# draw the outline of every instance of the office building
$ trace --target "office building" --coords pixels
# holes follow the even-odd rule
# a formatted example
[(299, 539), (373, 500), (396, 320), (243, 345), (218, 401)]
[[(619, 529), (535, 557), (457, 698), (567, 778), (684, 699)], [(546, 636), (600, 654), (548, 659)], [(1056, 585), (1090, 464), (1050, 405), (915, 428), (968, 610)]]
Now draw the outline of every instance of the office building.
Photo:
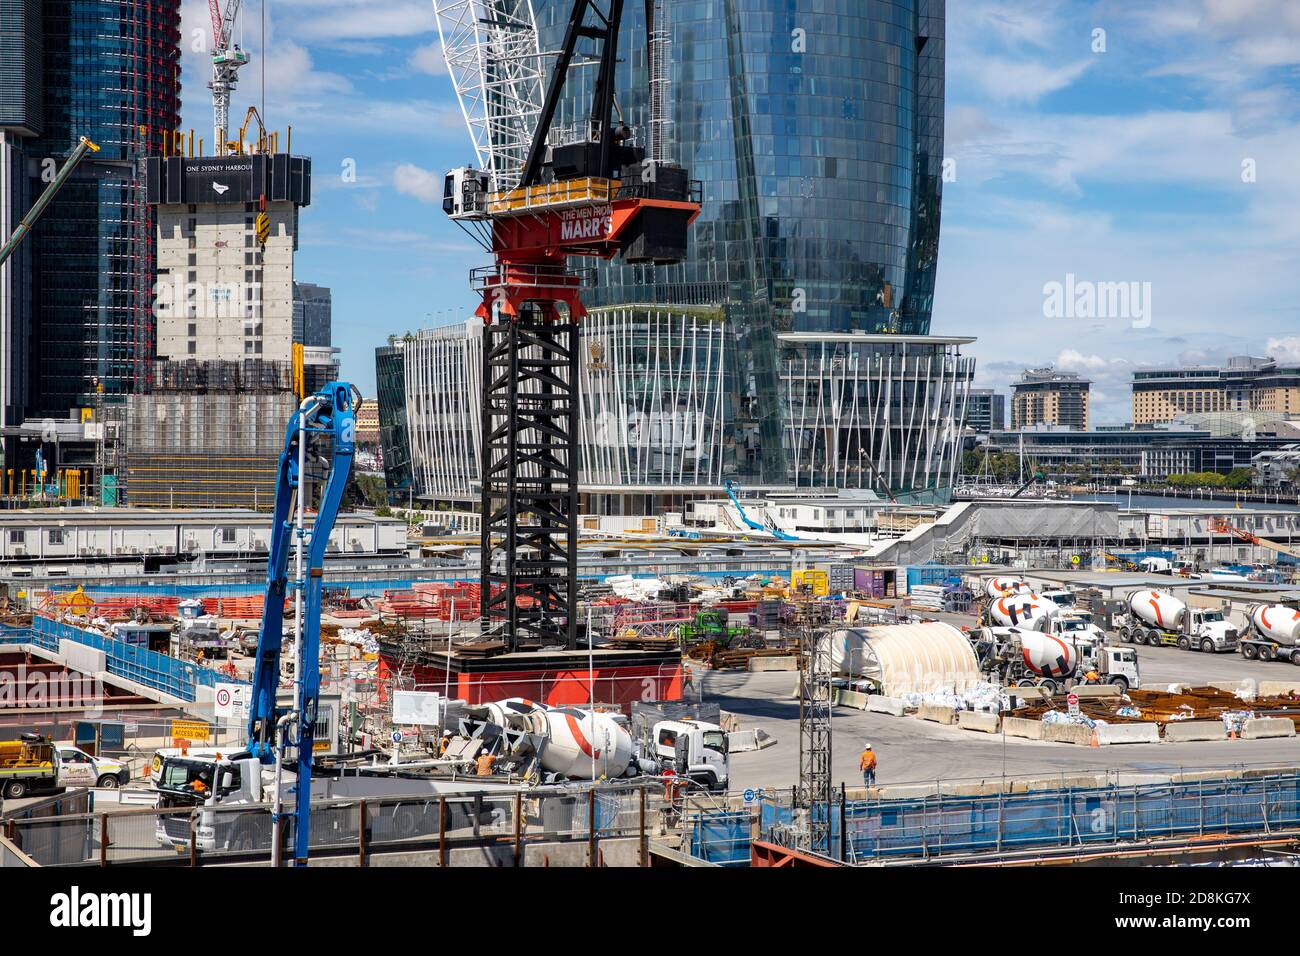
[(1074, 373), (1056, 371), (1050, 367), (1026, 370), (1012, 386), (1011, 429), (1021, 429), (1041, 425), (1060, 426), (1064, 428), (1086, 430), (1089, 426), (1089, 394), (1090, 382)]
[[(139, 382), (148, 381), (153, 341), (151, 294), (155, 266), (152, 211), (145, 201), (140, 160), (160, 152), (179, 123), (180, 84), (179, 55), (180, 0), (6, 0), (0, 4), (0, 233), (8, 236), (82, 135), (99, 145), (100, 151), (85, 158), (32, 232), (0, 272), (0, 425), (7, 429), (47, 419), (80, 421), (83, 409), (112, 411)], [(6, 441), (6, 467), (32, 467), (33, 446)]]
[(332, 296), (329, 288), (305, 282), (295, 282), (293, 289), (293, 341), (309, 347), (330, 347), (332, 343)]
[(1001, 431), (1007, 427), (1006, 416), (1006, 395), (993, 389), (969, 389), (966, 423), (968, 428), (980, 435), (986, 435), (993, 431)]
[(1161, 424), (1190, 413), (1233, 412), (1248, 411), (1271, 412), (1289, 416), (1300, 416), (1300, 363), (1292, 362), (1281, 363), (1266, 357), (1239, 356), (1230, 358), (1225, 366), (1176, 366), (1136, 370), (1133, 374), (1132, 403), (1134, 424)]

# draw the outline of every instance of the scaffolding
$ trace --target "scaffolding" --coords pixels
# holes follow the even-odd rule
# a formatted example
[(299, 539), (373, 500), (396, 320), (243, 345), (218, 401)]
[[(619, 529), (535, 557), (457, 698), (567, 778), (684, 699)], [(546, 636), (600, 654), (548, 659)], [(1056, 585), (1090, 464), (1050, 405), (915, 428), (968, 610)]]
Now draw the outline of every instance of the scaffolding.
[(153, 394), (130, 396), (126, 412), (125, 469), (127, 504), (139, 507), (240, 507), (267, 510), (274, 505), (278, 460), (283, 430), (298, 405), (291, 392), (224, 391), (218, 392), (160, 391)]

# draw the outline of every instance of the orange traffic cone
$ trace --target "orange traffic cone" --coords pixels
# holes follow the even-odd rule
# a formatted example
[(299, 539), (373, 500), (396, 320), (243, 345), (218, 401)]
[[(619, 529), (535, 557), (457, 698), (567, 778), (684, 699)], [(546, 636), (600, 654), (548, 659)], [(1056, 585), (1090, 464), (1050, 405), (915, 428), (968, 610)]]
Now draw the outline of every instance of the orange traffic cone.
[(1094, 729), (1091, 735), (1090, 740), (1090, 747), (1096, 748), (1099, 747), (1099, 742), (1098, 735), (1095, 729)]

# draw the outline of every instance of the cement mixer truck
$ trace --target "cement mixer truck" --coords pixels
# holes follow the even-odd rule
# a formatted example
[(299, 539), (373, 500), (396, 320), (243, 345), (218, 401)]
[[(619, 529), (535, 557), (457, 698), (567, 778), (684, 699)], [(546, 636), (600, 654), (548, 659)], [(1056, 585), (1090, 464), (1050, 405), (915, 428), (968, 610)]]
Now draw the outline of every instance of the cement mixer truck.
[(1141, 683), (1136, 651), (1107, 645), (1098, 628), (1060, 628), (1061, 619), (1051, 619), (1047, 630), (1022, 627), (986, 627), (970, 633), (970, 638), (982, 671), (990, 682), (1007, 686), (1039, 686), (1052, 694), (1086, 680), (1088, 674), (1097, 674), (1096, 682), (1117, 686), (1123, 692)]
[(1146, 644), (1151, 647), (1175, 646), (1181, 649), (1213, 653), (1238, 650), (1239, 630), (1225, 619), (1220, 610), (1204, 608), (1189, 608), (1183, 601), (1166, 591), (1154, 589), (1143, 589), (1129, 593), (1126, 602), (1129, 612), (1115, 616), (1114, 622), (1120, 640), (1125, 643)]
[(1278, 660), (1300, 665), (1300, 610), (1282, 604), (1262, 604), (1253, 606), (1248, 615), (1249, 625), (1247, 631), (1240, 637), (1240, 652), (1245, 659), (1267, 661)]

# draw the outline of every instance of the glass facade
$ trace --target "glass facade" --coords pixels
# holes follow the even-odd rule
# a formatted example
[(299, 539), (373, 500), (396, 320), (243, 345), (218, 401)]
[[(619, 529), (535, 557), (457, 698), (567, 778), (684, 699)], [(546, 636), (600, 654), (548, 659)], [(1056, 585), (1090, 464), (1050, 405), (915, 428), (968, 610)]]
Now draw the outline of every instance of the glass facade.
[[(724, 478), (739, 478), (746, 488), (854, 488), (914, 501), (945, 497), (954, 480), (974, 361), (960, 353), (971, 339), (929, 336), (940, 222), (944, 87), (944, 1), (935, 0), (673, 0), (666, 8), (670, 82), (665, 113), (655, 117), (663, 155), (702, 183), (702, 212), (692, 225), (687, 259), (670, 267), (601, 262), (586, 301), (581, 391), (584, 510), (680, 508), (683, 498), (716, 496)], [(419, 496), (472, 501), (478, 459), (464, 453), (474, 422), (461, 420), (458, 390), (474, 383), (476, 337), (458, 329), (424, 333), (406, 347), (403, 395), (393, 374), (385, 402), (385, 370), (402, 350), (380, 348), (377, 361), (391, 489), (413, 484)], [(644, 4), (625, 3), (616, 78), (618, 111), (646, 147), (651, 122)], [(595, 71), (578, 59), (557, 109), (552, 141), (569, 141), (584, 130)], [(571, 7), (570, 0), (534, 0), (542, 50), (559, 49)]]
[[(681, 0), (668, 5), (671, 73), (666, 154), (702, 183), (703, 208), (691, 231), (689, 257), (677, 267), (602, 264), (597, 287), (586, 296), (590, 306), (637, 304), (722, 305), (733, 334), (727, 366), (735, 375), (728, 410), (735, 436), (724, 468), (730, 473), (775, 484), (795, 480), (781, 385), (782, 370), (806, 354), (781, 346), (778, 335), (803, 332), (929, 334), (935, 280), (942, 176), (944, 77), (944, 1), (932, 0)], [(642, 4), (625, 5), (617, 83), (619, 109), (643, 140), (648, 123), (646, 23)], [(583, 122), (595, 71), (581, 67), (573, 69), (555, 121), (562, 134)], [(568, 0), (540, 0), (535, 4), (542, 50), (558, 48), (570, 7)]]
[(27, 151), (43, 165), (58, 164), (83, 134), (100, 146), (100, 152), (85, 159), (33, 232), (33, 316), (28, 417), (65, 417), (72, 408), (93, 404), (97, 382), (102, 385), (105, 403), (113, 404), (147, 378), (153, 339), (151, 290), (154, 282), (155, 250), (153, 212), (144, 202), (142, 157), (163, 151), (165, 137), (179, 126), (179, 0), (46, 0), (42, 7), (44, 130)]

